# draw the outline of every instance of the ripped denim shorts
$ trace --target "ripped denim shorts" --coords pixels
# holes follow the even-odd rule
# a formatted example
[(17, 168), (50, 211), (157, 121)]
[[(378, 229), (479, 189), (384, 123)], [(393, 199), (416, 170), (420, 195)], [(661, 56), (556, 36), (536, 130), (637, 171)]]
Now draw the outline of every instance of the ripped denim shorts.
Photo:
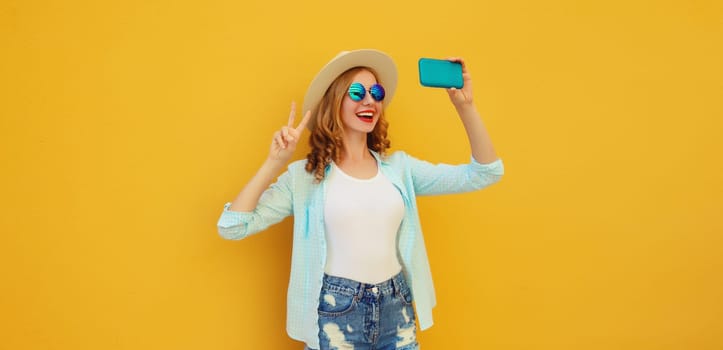
[(325, 275), (319, 299), (318, 317), (320, 350), (333, 349), (381, 350), (415, 350), (419, 348), (416, 338), (415, 312), (412, 303), (412, 293), (405, 280), (403, 271), (388, 280), (377, 284), (367, 284), (340, 277)]

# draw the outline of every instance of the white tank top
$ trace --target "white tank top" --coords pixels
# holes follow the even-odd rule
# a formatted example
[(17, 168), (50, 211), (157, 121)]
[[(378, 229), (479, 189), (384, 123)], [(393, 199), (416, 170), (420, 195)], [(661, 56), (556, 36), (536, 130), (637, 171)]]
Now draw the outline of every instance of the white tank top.
[(386, 280), (398, 273), (401, 269), (397, 253), (397, 232), (404, 215), (404, 205), (401, 195), (394, 185), (379, 170), (376, 176), (370, 179), (358, 179), (346, 174), (333, 163), (327, 181), (324, 215), (327, 243), (327, 259), (325, 269), (327, 274), (366, 283), (378, 283)]

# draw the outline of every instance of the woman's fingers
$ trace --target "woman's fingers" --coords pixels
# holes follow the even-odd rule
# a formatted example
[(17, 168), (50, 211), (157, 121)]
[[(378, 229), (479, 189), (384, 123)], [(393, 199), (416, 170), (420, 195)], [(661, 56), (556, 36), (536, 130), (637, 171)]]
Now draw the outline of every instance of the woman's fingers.
[(454, 62), (461, 64), (463, 72), (464, 73), (467, 71), (465, 62), (463, 61), (465, 60), (460, 57), (447, 57), (446, 60)]
[(446, 60), (453, 62), (459, 63), (462, 68), (462, 76), (464, 83), (463, 87), (460, 89), (452, 88), (446, 90), (452, 102), (457, 103), (454, 101), (463, 102), (472, 102), (472, 81), (471, 76), (469, 72), (465, 63), (464, 59), (460, 57), (447, 57)]
[(286, 148), (286, 142), (284, 141), (283, 136), (280, 131), (277, 131), (274, 135), (273, 141), (278, 147), (282, 149)]
[(296, 145), (298, 139), (299, 133), (297, 130), (283, 126), (280, 131), (277, 131), (274, 135), (274, 141), (280, 148), (285, 149), (292, 145)]
[(271, 150), (275, 157), (288, 158), (295, 149), (300, 136), (310, 119), (311, 113), (307, 112), (303, 119), (295, 129), (294, 127), (296, 103), (292, 102), (287, 126), (283, 126), (277, 131), (273, 135), (272, 147)]
[(306, 127), (311, 117), (311, 112), (310, 110), (305, 113), (304, 117), (295, 130), (300, 134)]
[(284, 148), (284, 145), (281, 139), (281, 132), (278, 131), (274, 133), (273, 141), (272, 139), (273, 144), (272, 146), (276, 145), (275, 146), (280, 148)]
[(463, 79), (465, 82), (471, 79), (471, 76), (467, 68), (464, 60), (460, 57), (447, 57), (446, 60), (453, 62), (459, 63), (462, 67)]
[(281, 130), (282, 135), (285, 141), (292, 141), (293, 139), (293, 138), (290, 134), (290, 130), (294, 130), (286, 126), (283, 126)]
[(293, 102), (292, 100), (290, 113), (287, 126), (293, 128), (294, 120), (295, 120), (296, 104), (294, 100)]

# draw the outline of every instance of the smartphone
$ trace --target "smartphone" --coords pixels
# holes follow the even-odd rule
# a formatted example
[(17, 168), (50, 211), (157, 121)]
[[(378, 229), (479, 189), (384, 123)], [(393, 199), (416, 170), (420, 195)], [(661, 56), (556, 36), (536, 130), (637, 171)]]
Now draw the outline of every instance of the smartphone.
[(463, 88), (462, 64), (446, 60), (426, 58), (420, 58), (418, 62), (420, 83), (422, 86), (444, 88)]

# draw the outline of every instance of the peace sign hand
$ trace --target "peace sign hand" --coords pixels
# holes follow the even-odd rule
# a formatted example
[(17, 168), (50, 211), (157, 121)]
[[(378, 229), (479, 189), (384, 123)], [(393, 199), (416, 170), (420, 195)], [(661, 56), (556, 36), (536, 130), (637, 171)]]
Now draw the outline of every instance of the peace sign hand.
[(282, 127), (280, 130), (275, 132), (273, 136), (273, 140), (270, 149), (269, 159), (275, 161), (286, 163), (290, 159), (294, 152), (301, 135), (311, 117), (311, 111), (307, 111), (304, 117), (297, 127), (293, 126), (295, 120), (296, 108), (295, 102), (292, 102), (291, 109), (287, 125)]

